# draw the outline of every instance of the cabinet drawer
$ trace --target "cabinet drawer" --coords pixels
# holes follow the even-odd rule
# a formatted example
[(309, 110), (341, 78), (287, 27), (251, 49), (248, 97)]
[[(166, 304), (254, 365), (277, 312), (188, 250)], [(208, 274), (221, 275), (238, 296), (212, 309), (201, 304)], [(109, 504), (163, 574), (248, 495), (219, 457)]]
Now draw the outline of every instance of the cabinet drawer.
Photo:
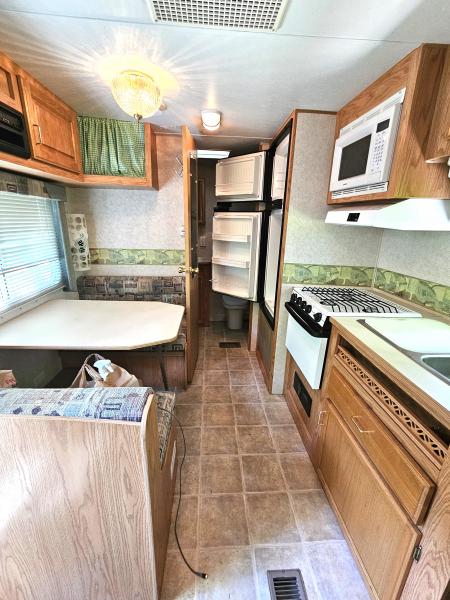
[(358, 441), (413, 521), (418, 524), (422, 523), (435, 489), (434, 484), (411, 457), (403, 448), (337, 369), (334, 367), (331, 372), (327, 388), (327, 395), (340, 412), (346, 423)]
[(374, 597), (380, 600), (398, 600), (412, 561), (413, 550), (421, 538), (420, 530), (415, 526), (390, 492), (383, 480), (330, 401), (325, 401), (327, 418), (325, 423), (319, 472), (326, 491), (351, 541), (354, 550), (374, 593)]

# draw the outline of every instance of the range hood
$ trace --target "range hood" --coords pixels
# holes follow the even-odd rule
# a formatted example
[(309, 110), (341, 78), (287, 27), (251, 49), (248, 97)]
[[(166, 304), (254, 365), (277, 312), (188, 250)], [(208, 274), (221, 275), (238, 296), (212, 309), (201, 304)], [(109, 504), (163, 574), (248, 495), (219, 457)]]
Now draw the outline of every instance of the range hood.
[(411, 198), (395, 202), (373, 205), (356, 205), (338, 208), (328, 211), (325, 222), (335, 224), (383, 228), (410, 231), (450, 231), (450, 200), (423, 198)]

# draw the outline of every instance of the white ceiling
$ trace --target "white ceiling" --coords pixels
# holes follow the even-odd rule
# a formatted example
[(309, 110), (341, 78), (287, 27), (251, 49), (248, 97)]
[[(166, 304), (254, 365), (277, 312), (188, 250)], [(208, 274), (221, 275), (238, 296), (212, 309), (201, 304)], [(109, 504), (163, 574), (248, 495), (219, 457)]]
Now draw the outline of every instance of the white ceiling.
[[(261, 139), (270, 137), (293, 108), (337, 110), (366, 85), (422, 42), (450, 43), (450, 0), (291, 0), (280, 28), (274, 33), (259, 33), (154, 24), (147, 0), (35, 0), (32, 11), (29, 0), (0, 0), (0, 51), (5, 51), (81, 114), (127, 118), (114, 102), (108, 87), (98, 74), (99, 63), (106, 57), (137, 55), (168, 71), (177, 82), (166, 90), (164, 98), (167, 109), (148, 120), (161, 127), (174, 130), (184, 123), (197, 135), (199, 146), (245, 148)], [(217, 108), (223, 112), (223, 125), (218, 133), (208, 134), (201, 128), (200, 113), (201, 108)]]

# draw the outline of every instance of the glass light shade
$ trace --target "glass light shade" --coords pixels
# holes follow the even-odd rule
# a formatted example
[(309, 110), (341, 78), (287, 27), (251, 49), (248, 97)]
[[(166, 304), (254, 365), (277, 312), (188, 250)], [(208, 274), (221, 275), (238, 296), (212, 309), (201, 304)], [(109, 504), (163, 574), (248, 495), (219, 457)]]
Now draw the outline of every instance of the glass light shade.
[(136, 71), (123, 71), (118, 76), (114, 77), (111, 84), (111, 88), (113, 96), (118, 105), (128, 114), (135, 117), (138, 120), (145, 117), (151, 116), (157, 112), (161, 104), (161, 93), (154, 81), (150, 76), (144, 73)]
[(214, 110), (201, 110), (202, 126), (206, 129), (212, 131), (216, 130), (220, 127), (221, 117), (221, 112)]

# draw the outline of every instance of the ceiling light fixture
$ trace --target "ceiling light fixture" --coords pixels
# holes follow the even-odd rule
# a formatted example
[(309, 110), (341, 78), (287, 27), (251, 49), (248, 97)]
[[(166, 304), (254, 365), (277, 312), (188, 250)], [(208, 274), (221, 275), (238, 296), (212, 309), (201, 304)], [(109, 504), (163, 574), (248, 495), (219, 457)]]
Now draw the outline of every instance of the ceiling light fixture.
[(122, 110), (139, 121), (143, 118), (151, 116), (157, 112), (161, 104), (161, 93), (153, 78), (145, 73), (138, 71), (127, 70), (120, 73), (112, 79), (111, 86), (112, 93), (115, 100)]
[(206, 130), (212, 131), (216, 130), (220, 127), (221, 121), (221, 113), (216, 110), (207, 109), (207, 110), (201, 110), (202, 125)]

